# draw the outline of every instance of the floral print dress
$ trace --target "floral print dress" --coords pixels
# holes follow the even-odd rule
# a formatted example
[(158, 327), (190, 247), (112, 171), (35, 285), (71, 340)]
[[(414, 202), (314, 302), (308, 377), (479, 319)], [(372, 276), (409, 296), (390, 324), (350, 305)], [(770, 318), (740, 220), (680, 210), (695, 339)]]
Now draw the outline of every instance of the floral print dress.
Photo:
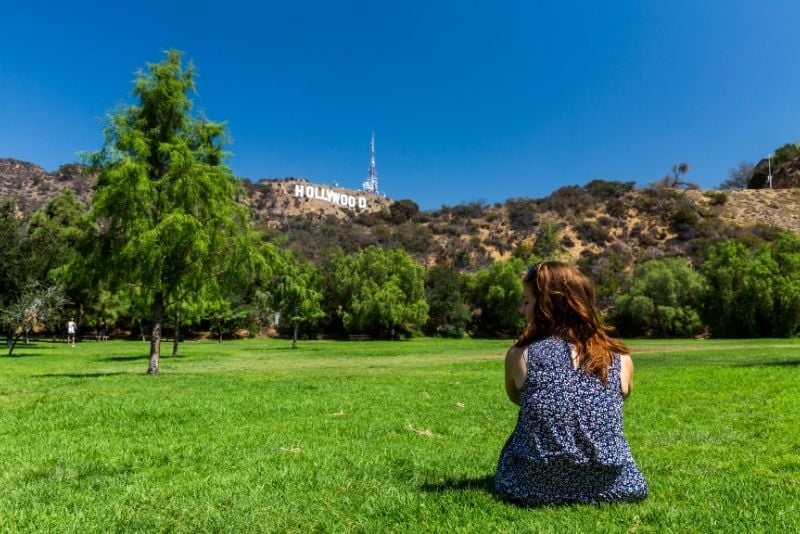
[(502, 497), (523, 505), (628, 501), (640, 500), (647, 496), (647, 484), (632, 457), (630, 448), (623, 435), (620, 357), (615, 357), (609, 370), (607, 385), (595, 376), (573, 368), (571, 345), (563, 339), (552, 337), (532, 342), (527, 351), (527, 375), (520, 393), (520, 409), (516, 426), (502, 450), (495, 479), (495, 488)]

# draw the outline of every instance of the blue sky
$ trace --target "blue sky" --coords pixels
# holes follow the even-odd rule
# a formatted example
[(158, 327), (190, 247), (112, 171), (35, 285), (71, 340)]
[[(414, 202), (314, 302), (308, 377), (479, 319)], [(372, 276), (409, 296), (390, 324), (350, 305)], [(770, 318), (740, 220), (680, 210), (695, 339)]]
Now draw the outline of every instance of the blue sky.
[(426, 210), (480, 199), (492, 203), (512, 197), (543, 197), (562, 185), (581, 185), (597, 177), (648, 184), (666, 174), (674, 163), (685, 161), (691, 166), (687, 178), (708, 189), (719, 185), (741, 161), (755, 162), (783, 144), (800, 140), (800, 69), (796, 63), (800, 31), (800, 3), (795, 0), (737, 0), (497, 1), (357, 1), (175, 2), (5, 2), (0, 27), (0, 156), (28, 160), (51, 170), (76, 159), (76, 153), (100, 148), (103, 119), (119, 102), (129, 102), (135, 71), (160, 60), (168, 47), (182, 49), (198, 70), (195, 106), (213, 120), (227, 121), (232, 138), (228, 164), (238, 176), (252, 178), (295, 176), (359, 188), (368, 171), (370, 132), (375, 129), (380, 188), (393, 199), (412, 198)]

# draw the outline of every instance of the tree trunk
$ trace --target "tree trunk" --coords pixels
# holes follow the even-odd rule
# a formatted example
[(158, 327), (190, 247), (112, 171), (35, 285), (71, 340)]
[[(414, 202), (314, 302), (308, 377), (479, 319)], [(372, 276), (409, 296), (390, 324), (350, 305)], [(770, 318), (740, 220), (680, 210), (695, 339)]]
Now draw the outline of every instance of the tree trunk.
[(176, 306), (175, 321), (174, 336), (172, 357), (179, 357), (179, 348), (180, 326), (180, 308), (177, 304)]
[(153, 322), (150, 346), (150, 359), (147, 374), (156, 376), (159, 372), (159, 365), (161, 334), (161, 325), (163, 320), (164, 304), (164, 297), (162, 292), (156, 292), (153, 304)]
[(138, 320), (139, 328), (140, 326), (140, 331), (143, 342), (146, 342), (145, 334), (142, 327), (141, 322), (141, 320)]
[(12, 356), (13, 351), (17, 343), (17, 342), (22, 335), (22, 331), (17, 336), (13, 338), (9, 337), (10, 345), (9, 343), (9, 348), (8, 357)]
[(292, 348), (295, 349), (297, 348), (297, 342), (298, 326), (298, 322), (296, 321), (294, 322), (293, 337)]

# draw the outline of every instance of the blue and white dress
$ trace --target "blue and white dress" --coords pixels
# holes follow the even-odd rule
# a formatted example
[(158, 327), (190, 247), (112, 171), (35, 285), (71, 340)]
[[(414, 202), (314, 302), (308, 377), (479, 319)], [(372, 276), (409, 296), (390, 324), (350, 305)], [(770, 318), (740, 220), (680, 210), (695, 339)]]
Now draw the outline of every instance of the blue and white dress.
[(520, 408), (516, 427), (502, 450), (495, 479), (495, 488), (502, 497), (517, 503), (527, 505), (629, 501), (640, 500), (647, 496), (647, 484), (632, 457), (629, 445), (623, 435), (620, 357), (616, 355), (610, 367), (606, 386), (597, 377), (573, 368), (571, 345), (563, 339), (551, 337), (533, 342), (527, 350), (527, 375), (520, 393)]

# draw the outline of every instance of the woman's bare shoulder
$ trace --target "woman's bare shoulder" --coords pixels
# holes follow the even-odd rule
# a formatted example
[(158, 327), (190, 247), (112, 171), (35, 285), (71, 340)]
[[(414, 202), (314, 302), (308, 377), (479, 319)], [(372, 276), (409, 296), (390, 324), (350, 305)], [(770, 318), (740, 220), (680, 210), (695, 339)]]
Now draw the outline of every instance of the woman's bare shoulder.
[(528, 347), (527, 346), (523, 347), (519, 347), (513, 344), (508, 350), (506, 354), (506, 359), (513, 359), (515, 360), (523, 357)]

